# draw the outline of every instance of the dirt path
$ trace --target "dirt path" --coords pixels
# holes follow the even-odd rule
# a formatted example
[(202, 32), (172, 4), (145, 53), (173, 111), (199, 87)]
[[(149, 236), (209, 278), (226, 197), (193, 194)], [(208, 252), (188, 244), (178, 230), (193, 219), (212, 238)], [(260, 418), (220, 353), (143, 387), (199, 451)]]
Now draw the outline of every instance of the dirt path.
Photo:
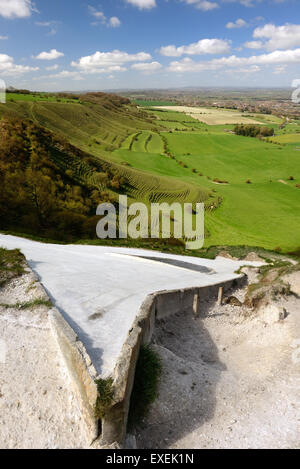
[(160, 386), (160, 397), (155, 403), (137, 436), (138, 447), (145, 448), (300, 448), (300, 442), (300, 394), (300, 364), (292, 360), (294, 339), (300, 339), (300, 301), (292, 298), (284, 304), (289, 314), (284, 321), (266, 324), (262, 318), (244, 318), (241, 308), (227, 305), (219, 307), (208, 303), (201, 303), (202, 316), (196, 320), (189, 314), (174, 316), (162, 324), (157, 334), (155, 348), (162, 358), (163, 364), (163, 374)]
[[(0, 307), (0, 449), (23, 448), (27, 449), (82, 448), (88, 447), (89, 443), (86, 437), (86, 429), (78, 407), (76, 398), (72, 391), (68, 376), (56, 344), (49, 327), (48, 318), (49, 306), (41, 306), (24, 309)], [(11, 304), (27, 302), (39, 298), (44, 298), (43, 293), (32, 274), (28, 273), (22, 277), (14, 280), (5, 288), (0, 291), (0, 303)]]

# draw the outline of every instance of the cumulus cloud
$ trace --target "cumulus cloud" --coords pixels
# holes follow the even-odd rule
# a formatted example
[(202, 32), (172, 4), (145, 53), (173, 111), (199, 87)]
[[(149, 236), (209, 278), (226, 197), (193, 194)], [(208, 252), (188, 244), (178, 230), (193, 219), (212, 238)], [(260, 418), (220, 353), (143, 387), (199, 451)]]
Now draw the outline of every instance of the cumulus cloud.
[(64, 56), (64, 53), (60, 52), (55, 49), (53, 49), (49, 52), (42, 52), (35, 57), (36, 59), (43, 60), (54, 60)]
[(0, 54), (0, 74), (9, 76), (12, 75), (20, 75), (27, 72), (38, 71), (39, 69), (38, 67), (34, 67), (19, 65), (15, 64), (13, 58), (5, 54)]
[(169, 71), (182, 73), (187, 72), (194, 72), (208, 70), (216, 70), (228, 67), (241, 67), (257, 65), (259, 66), (270, 65), (277, 65), (300, 64), (300, 49), (294, 49), (296, 50), (279, 51), (279, 50), (269, 53), (270, 54), (255, 55), (248, 57), (238, 57), (234, 55), (227, 57), (223, 57), (219, 59), (214, 59), (210, 61), (202, 62), (196, 62), (190, 58), (186, 58), (180, 61), (173, 61), (169, 66)]
[(30, 0), (0, 0), (0, 16), (11, 19), (16, 18), (23, 18), (31, 16), (32, 12), (36, 10), (32, 1)]
[(246, 21), (240, 18), (241, 19), (238, 19), (234, 22), (230, 22), (226, 24), (226, 28), (229, 29), (233, 29), (237, 28), (238, 29), (247, 26), (247, 25)]
[(151, 55), (144, 52), (140, 52), (136, 54), (130, 54), (117, 50), (109, 52), (100, 52), (98, 51), (94, 54), (89, 56), (81, 57), (78, 62), (74, 61), (71, 64), (72, 66), (85, 73), (100, 73), (120, 71), (125, 71), (126, 69), (124, 65), (131, 62), (145, 62), (152, 59)]
[(8, 38), (8, 36), (2, 36), (1, 34), (0, 39), (1, 40), (7, 40)]
[(155, 61), (148, 63), (137, 63), (132, 65), (131, 68), (134, 70), (140, 71), (146, 73), (152, 73), (157, 71), (161, 69), (162, 67), (162, 66), (159, 62)]
[(288, 49), (294, 47), (300, 46), (300, 25), (288, 24), (281, 26), (276, 27), (274, 24), (267, 24), (262, 27), (256, 28), (253, 34), (254, 38), (264, 39), (268, 39), (264, 46), (267, 50), (272, 51), (278, 49)]
[(230, 41), (218, 39), (203, 39), (195, 43), (189, 44), (191, 45), (177, 47), (172, 45), (161, 47), (160, 52), (163, 55), (169, 57), (179, 57), (183, 55), (192, 55), (215, 54), (219, 54), (228, 53), (230, 50)]
[(125, 0), (125, 2), (130, 4), (134, 6), (139, 8), (140, 10), (147, 9), (149, 10), (156, 7), (156, 0)]

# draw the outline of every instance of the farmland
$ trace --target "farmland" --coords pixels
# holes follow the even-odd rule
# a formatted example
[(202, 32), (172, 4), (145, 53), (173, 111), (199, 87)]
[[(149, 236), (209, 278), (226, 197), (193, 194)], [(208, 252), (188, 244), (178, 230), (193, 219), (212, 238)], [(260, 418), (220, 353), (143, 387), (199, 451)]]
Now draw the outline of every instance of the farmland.
[(255, 114), (247, 114), (239, 112), (234, 110), (222, 109), (199, 107), (174, 106), (170, 108), (169, 106), (160, 106), (156, 108), (161, 110), (182, 112), (186, 115), (205, 123), (209, 125), (243, 124), (263, 124), (267, 122), (270, 123), (281, 123), (280, 119), (274, 116), (261, 115)]
[[(172, 158), (161, 151), (157, 137), (158, 147), (150, 152), (146, 145), (147, 135), (143, 132), (135, 136), (134, 143), (130, 146), (130, 138), (113, 154), (134, 167), (162, 175), (175, 177), (190, 184), (194, 184), (222, 198), (222, 204), (216, 210), (207, 210), (206, 217), (206, 246), (223, 244), (232, 245), (238, 244), (257, 245), (270, 249), (294, 250), (299, 244), (300, 215), (299, 211), (300, 191), (297, 186), (300, 182), (300, 170), (299, 153), (295, 145), (284, 146), (252, 138), (232, 135), (232, 125), (207, 125), (176, 111), (172, 107), (170, 111), (154, 109), (153, 113), (165, 129), (159, 133), (159, 137), (165, 141)], [(283, 139), (294, 141), (295, 135), (284, 134), (270, 140)], [(278, 119), (267, 115), (269, 122), (273, 120), (275, 128), (278, 134)], [(299, 125), (294, 121), (293, 128)]]
[[(39, 102), (29, 99), (9, 102), (5, 105), (0, 105), (0, 115), (12, 118), (26, 119), (49, 130), (82, 151), (85, 155), (82, 160), (77, 156), (53, 152), (52, 159), (59, 168), (68, 174), (72, 173), (77, 182), (86, 186), (104, 189), (101, 171), (111, 174), (122, 184), (122, 193), (126, 193), (131, 201), (156, 202), (204, 202), (206, 209), (206, 247), (218, 245), (240, 245), (257, 246), (289, 252), (299, 248), (300, 213), (299, 209), (300, 193), (300, 154), (299, 121), (290, 121), (282, 128), (282, 119), (271, 115), (254, 114), (246, 117), (236, 111), (209, 109), (184, 112), (178, 112), (176, 106), (164, 108), (150, 107), (147, 100), (144, 109), (105, 95), (100, 97), (82, 96), (75, 102)], [(274, 128), (275, 136), (264, 139), (253, 138), (235, 135), (233, 129), (239, 118), (246, 119), (247, 123), (264, 125)], [(113, 187), (110, 183), (106, 188), (110, 198), (116, 201), (120, 188), (118, 183)]]

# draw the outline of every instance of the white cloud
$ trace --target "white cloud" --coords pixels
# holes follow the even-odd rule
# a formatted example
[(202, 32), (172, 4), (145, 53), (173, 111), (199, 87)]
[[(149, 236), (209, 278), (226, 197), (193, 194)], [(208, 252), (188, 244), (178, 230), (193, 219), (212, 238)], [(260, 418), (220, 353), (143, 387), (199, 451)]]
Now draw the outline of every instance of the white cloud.
[(294, 47), (300, 46), (300, 25), (286, 24), (285, 25), (276, 27), (275, 25), (271, 24), (267, 24), (263, 27), (256, 28), (253, 34), (253, 38), (258, 38), (269, 39), (264, 45), (267, 50), (272, 51), (278, 49), (288, 49)]
[(242, 67), (256, 65), (277, 65), (300, 64), (300, 49), (295, 50), (279, 51), (279, 50), (268, 54), (256, 55), (248, 57), (238, 57), (234, 55), (229, 57), (223, 57), (219, 59), (214, 59), (210, 61), (202, 62), (196, 62), (189, 58), (186, 58), (180, 61), (171, 62), (169, 66), (169, 71), (178, 73), (191, 72), (197, 72), (207, 70), (217, 70), (229, 67)]
[(263, 43), (260, 41), (250, 41), (245, 43), (244, 42), (244, 46), (247, 48), (252, 49), (261, 49), (263, 47)]
[(24, 73), (33, 71), (37, 71), (40, 69), (37, 67), (32, 67), (20, 65), (15, 64), (13, 58), (5, 54), (0, 54), (0, 74), (3, 75), (20, 75)]
[(182, 0), (180, 1), (184, 1), (186, 4), (195, 6), (198, 9), (204, 11), (210, 11), (215, 9), (219, 7), (219, 4), (215, 2), (204, 0)]
[(8, 38), (8, 36), (0, 36), (0, 40), (7, 40)]
[(121, 22), (119, 18), (115, 16), (108, 19), (102, 11), (99, 11), (95, 8), (91, 6), (88, 6), (89, 11), (92, 16), (96, 18), (97, 21), (96, 21), (91, 24), (94, 26), (98, 26), (98, 24), (103, 24), (108, 26), (109, 27), (116, 28), (121, 26)]
[(79, 81), (83, 80), (83, 78), (78, 72), (74, 71), (73, 71), (64, 70), (54, 75), (50, 75), (49, 78), (60, 78), (58, 79), (70, 78), (74, 80)]
[(261, 67), (260, 67), (256, 65), (252, 65), (254, 66), (244, 68), (230, 69), (225, 71), (225, 73), (232, 73), (236, 74), (237, 73), (248, 74), (257, 73), (261, 71)]
[(161, 47), (160, 52), (163, 55), (169, 57), (179, 57), (185, 54), (188, 55), (218, 54), (228, 53), (230, 50), (230, 42), (225, 40), (215, 39), (203, 39), (195, 43), (191, 44), (187, 46), (183, 46), (177, 47), (172, 45)]
[(156, 7), (156, 0), (124, 0), (128, 3), (134, 6), (139, 8), (140, 10), (147, 9), (149, 10)]
[(106, 21), (106, 17), (102, 11), (98, 11), (97, 9), (92, 6), (89, 5), (88, 7), (90, 14), (96, 18), (98, 20), (103, 23), (107, 22)]
[(53, 71), (58, 69), (59, 67), (56, 63), (55, 65), (47, 67), (46, 68), (47, 71)]
[[(250, 7), (254, 7), (258, 4), (265, 0), (222, 0), (223, 3), (238, 3), (246, 7), (252, 8)], [(289, 0), (268, 0), (268, 3), (271, 4), (282, 3)]]
[(241, 28), (247, 26), (247, 25), (246, 21), (240, 18), (241, 19), (237, 19), (235, 22), (231, 22), (227, 23), (226, 28), (229, 29)]
[(150, 54), (144, 52), (140, 52), (136, 54), (130, 54), (117, 50), (109, 52), (100, 52), (98, 51), (94, 54), (89, 56), (81, 57), (78, 62), (73, 61), (71, 64), (72, 66), (85, 73), (100, 73), (120, 71), (125, 71), (124, 65), (131, 62), (144, 62), (152, 59)]
[(162, 65), (158, 62), (154, 61), (150, 63), (140, 63), (134, 64), (130, 67), (134, 70), (141, 71), (147, 73), (152, 73), (157, 71), (161, 69), (162, 67)]
[(121, 22), (119, 18), (117, 17), (111, 17), (109, 21), (109, 26), (113, 27), (114, 28), (120, 27), (121, 26)]
[(55, 49), (53, 49), (49, 52), (42, 52), (35, 57), (36, 59), (43, 60), (54, 60), (56, 59), (64, 56), (64, 53), (60, 52)]
[(31, 0), (0, 0), (0, 16), (11, 19), (14, 18), (22, 18), (29, 17), (33, 11), (36, 11), (33, 4)]

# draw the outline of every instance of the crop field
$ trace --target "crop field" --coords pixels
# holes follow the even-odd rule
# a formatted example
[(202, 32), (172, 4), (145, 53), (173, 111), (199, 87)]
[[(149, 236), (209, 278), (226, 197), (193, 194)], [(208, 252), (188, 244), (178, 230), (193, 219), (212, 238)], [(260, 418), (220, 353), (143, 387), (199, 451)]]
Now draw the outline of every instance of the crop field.
[(198, 107), (174, 106), (170, 108), (169, 106), (159, 106), (158, 109), (167, 111), (169, 110), (173, 112), (175, 111), (183, 113), (186, 115), (205, 123), (209, 125), (244, 124), (253, 124), (276, 123), (281, 122), (278, 118), (271, 116), (263, 115), (262, 120), (259, 115), (244, 114), (238, 111), (232, 110), (212, 108)]

